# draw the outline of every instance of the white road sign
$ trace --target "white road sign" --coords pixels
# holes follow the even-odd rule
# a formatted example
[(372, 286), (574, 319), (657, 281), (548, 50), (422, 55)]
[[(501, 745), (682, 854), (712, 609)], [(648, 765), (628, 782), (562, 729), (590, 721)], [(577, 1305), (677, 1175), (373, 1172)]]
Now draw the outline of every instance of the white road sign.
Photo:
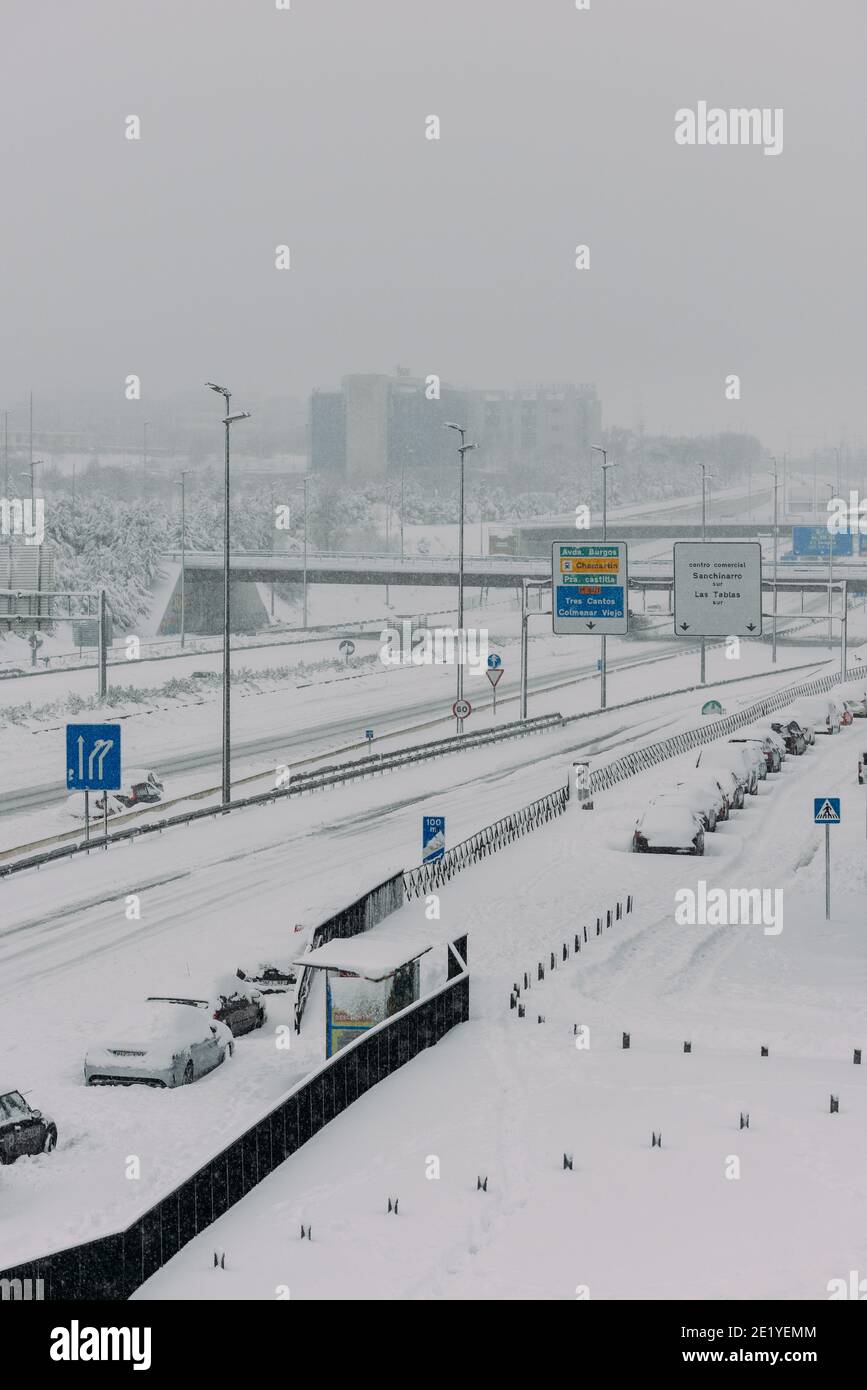
[(762, 556), (760, 542), (726, 542), (686, 541), (674, 543), (674, 629), (677, 636), (760, 636), (762, 631), (761, 600)]
[(625, 634), (628, 630), (627, 545), (623, 542), (576, 543), (571, 541), (553, 542), (552, 595), (553, 633), (600, 636)]

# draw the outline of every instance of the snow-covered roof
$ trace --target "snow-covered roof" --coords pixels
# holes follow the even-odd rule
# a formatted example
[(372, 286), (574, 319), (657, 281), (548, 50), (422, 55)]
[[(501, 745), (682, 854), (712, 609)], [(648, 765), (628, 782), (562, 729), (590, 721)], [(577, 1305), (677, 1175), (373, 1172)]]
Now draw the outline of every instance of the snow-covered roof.
[(344, 939), (335, 939), (297, 958), (294, 963), (300, 966), (347, 971), (369, 980), (379, 981), (391, 975), (402, 966), (428, 952), (437, 942), (426, 933), (422, 934), (416, 927), (391, 927), (385, 928), (374, 928), (359, 935)]

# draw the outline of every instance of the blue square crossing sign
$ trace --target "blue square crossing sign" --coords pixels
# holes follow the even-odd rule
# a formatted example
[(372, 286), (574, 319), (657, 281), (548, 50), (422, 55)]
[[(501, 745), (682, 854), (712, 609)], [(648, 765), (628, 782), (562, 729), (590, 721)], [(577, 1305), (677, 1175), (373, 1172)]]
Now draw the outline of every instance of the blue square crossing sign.
[(819, 797), (814, 799), (814, 823), (828, 825), (841, 823), (841, 805), (840, 798), (834, 797)]
[(121, 786), (121, 735), (120, 726), (116, 724), (67, 724), (66, 729), (66, 744), (67, 790), (72, 791), (95, 791), (118, 790)]

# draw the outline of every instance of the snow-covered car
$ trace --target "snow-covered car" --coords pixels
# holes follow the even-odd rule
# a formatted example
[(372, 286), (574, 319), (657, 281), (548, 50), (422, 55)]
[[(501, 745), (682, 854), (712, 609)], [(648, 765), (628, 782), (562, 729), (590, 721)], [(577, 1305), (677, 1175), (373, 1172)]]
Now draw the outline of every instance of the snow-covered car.
[(834, 697), (826, 694), (809, 696), (799, 699), (794, 707), (794, 713), (803, 712), (815, 732), (820, 732), (830, 734), (839, 733), (842, 725), (842, 707)]
[(785, 743), (787, 752), (796, 756), (802, 756), (806, 751), (808, 743), (806, 734), (799, 723), (794, 717), (785, 715), (775, 712), (770, 718), (771, 728), (781, 736)]
[(52, 1152), (57, 1145), (57, 1126), (53, 1119), (37, 1109), (32, 1109), (20, 1091), (14, 1089), (0, 1090), (0, 1164), (12, 1164), (19, 1156)]
[(145, 1083), (153, 1086), (174, 1087), (191, 1083), (220, 1065), (232, 1054), (234, 1046), (231, 1032), (225, 1024), (211, 1018), (205, 1010), (194, 1007), (149, 1002), (124, 1017), (101, 1044), (88, 1049), (84, 1063), (84, 1078), (87, 1085)]
[(855, 681), (846, 683), (835, 691), (839, 698), (843, 699), (856, 718), (867, 718), (867, 681)]
[(699, 792), (715, 810), (717, 823), (729, 819), (731, 808), (730, 794), (733, 788), (729, 781), (728, 792), (723, 783), (712, 771), (693, 768), (687, 770), (678, 777), (676, 784), (677, 788), (684, 787), (696, 788)]
[[(91, 821), (104, 818), (106, 799), (108, 804), (108, 819), (123, 814), (129, 809), (125, 801), (119, 794), (112, 792), (90, 792), (89, 797), (89, 813)], [(85, 792), (73, 792), (68, 796), (66, 805), (67, 813), (77, 820), (84, 821), (86, 817), (85, 810)]]
[(774, 729), (770, 721), (766, 719), (752, 724), (743, 732), (748, 736), (769, 740), (772, 748), (776, 749), (779, 754), (780, 762), (784, 761), (788, 755), (786, 741), (782, 734)]
[(773, 717), (774, 721), (780, 720), (789, 724), (794, 723), (798, 726), (807, 746), (814, 744), (815, 738), (812, 717), (800, 706), (792, 706), (780, 711), (775, 711)]
[(269, 959), (237, 967), (237, 978), (261, 994), (287, 993), (296, 986), (298, 967), (288, 958), (269, 957)]
[(226, 976), (209, 985), (189, 979), (176, 983), (178, 987), (168, 992), (155, 993), (148, 996), (148, 1002), (165, 1003), (199, 1008), (207, 1012), (211, 1018), (226, 1024), (233, 1036), (239, 1036), (262, 1026), (266, 1018), (266, 1009), (259, 990), (241, 982), (237, 976)]
[(128, 806), (154, 804), (163, 800), (165, 791), (163, 781), (155, 771), (143, 769), (125, 770), (123, 778), (124, 784), (118, 795), (125, 800)]
[(754, 749), (765, 765), (765, 776), (771, 772), (775, 773), (780, 771), (782, 759), (777, 744), (777, 735), (765, 734), (760, 731), (753, 731), (745, 729), (730, 737), (728, 741), (737, 744), (741, 744)]
[(758, 775), (754, 754), (747, 751), (745, 747), (727, 743), (710, 745), (702, 750), (697, 761), (697, 766), (706, 769), (720, 770), (727, 769), (733, 772), (739, 781), (744, 793), (756, 794), (758, 789)]
[[(717, 799), (695, 784), (684, 784), (666, 788), (653, 796), (648, 804), (650, 807), (669, 806), (680, 806), (685, 807), (698, 816), (705, 831), (712, 832), (716, 831), (718, 806)], [(636, 822), (636, 828), (641, 828), (642, 816)]]
[(633, 832), (632, 848), (635, 853), (667, 853), (703, 855), (705, 846), (705, 833), (700, 816), (685, 805), (660, 803), (647, 806)]

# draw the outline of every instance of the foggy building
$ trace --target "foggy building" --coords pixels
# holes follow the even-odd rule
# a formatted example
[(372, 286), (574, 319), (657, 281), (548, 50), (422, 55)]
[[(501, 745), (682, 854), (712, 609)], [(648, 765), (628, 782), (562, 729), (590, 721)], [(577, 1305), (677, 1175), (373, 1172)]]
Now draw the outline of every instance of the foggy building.
[(587, 384), (535, 385), (527, 388), (482, 390), (460, 389), (440, 383), (438, 397), (430, 398), (424, 379), (414, 377), (404, 368), (395, 375), (357, 374), (344, 376), (340, 392), (315, 392), (311, 398), (310, 423), (311, 470), (359, 481), (379, 478), (397, 469), (441, 469), (454, 459), (454, 440), (443, 427), (451, 420), (466, 424), (470, 440), (479, 444), (478, 467), (483, 471), (496, 471), (522, 464), (540, 467), (566, 465), (598, 439), (601, 428), (601, 407), (595, 387)]

